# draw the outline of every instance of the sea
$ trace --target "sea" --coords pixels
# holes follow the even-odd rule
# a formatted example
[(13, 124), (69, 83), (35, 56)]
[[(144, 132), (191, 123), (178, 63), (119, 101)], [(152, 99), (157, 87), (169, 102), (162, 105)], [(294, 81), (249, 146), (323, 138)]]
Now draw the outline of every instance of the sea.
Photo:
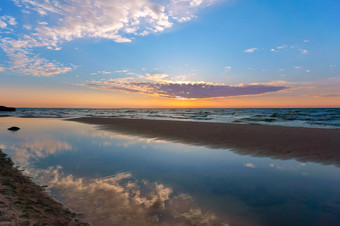
[(207, 122), (231, 123), (248, 124), (260, 124), (299, 127), (322, 128), (340, 129), (340, 108), (185, 108), (168, 108), (164, 109), (148, 108), (147, 109), (125, 108), (95, 109), (97, 108), (18, 108), (15, 112), (0, 113), (0, 116), (9, 116), (23, 118), (63, 118), (86, 117), (120, 118), (143, 119), (172, 120), (194, 121)]

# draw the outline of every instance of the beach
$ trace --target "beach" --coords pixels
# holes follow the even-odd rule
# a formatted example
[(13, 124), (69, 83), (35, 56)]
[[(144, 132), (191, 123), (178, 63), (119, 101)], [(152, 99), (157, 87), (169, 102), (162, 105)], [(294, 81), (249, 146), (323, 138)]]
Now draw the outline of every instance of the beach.
[(71, 225), (75, 226), (82, 225), (89, 225), (79, 220), (80, 215), (65, 207), (60, 203), (52, 198), (45, 192), (43, 187), (36, 185), (29, 177), (22, 174), (22, 171), (15, 167), (11, 159), (4, 153), (0, 149), (0, 225)]
[(226, 0), (138, 0), (134, 1), (102, 0), (0, 0), (0, 226), (70, 225), (119, 226), (283, 226), (291, 225), (326, 226), (340, 226), (340, 47), (339, 43), (340, 1), (305, 0), (295, 1), (254, 0), (250, 1)]
[(105, 118), (83, 117), (68, 120), (84, 123), (96, 125), (101, 129), (149, 138), (163, 139), (169, 141), (213, 148), (231, 149), (240, 154), (255, 156), (262, 156), (280, 159), (294, 159), (304, 162), (315, 162), (325, 164), (331, 164), (340, 165), (340, 130), (336, 129), (312, 128), (293, 127), (258, 125), (199, 122), (160, 120), (130, 119), (114, 118)]

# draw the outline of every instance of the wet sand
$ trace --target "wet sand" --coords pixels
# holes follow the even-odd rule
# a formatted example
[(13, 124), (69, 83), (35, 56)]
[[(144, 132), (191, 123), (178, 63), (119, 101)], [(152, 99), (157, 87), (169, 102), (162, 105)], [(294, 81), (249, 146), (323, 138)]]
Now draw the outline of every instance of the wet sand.
[(13, 166), (14, 164), (8, 156), (0, 150), (0, 225), (75, 225), (89, 225), (82, 222), (77, 217), (81, 217), (52, 198), (45, 192), (43, 188), (33, 183), (29, 177), (23, 175), (21, 170)]
[(179, 121), (159, 120), (131, 119), (113, 118), (76, 118), (67, 120), (96, 125), (101, 129), (149, 138), (153, 138), (199, 146), (206, 146), (212, 148), (218, 148), (229, 149), (240, 154), (256, 156), (262, 156), (280, 159), (294, 159), (304, 162), (315, 162), (325, 164), (334, 164), (340, 166), (340, 130), (332, 129), (307, 128), (278, 126), (256, 125), (216, 123)]

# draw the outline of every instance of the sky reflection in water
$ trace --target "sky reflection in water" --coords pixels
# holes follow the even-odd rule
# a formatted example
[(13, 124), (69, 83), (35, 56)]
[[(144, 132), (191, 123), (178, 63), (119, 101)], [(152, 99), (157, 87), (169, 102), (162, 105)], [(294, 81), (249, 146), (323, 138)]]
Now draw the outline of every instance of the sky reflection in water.
[[(303, 163), (292, 160), (277, 160), (238, 155), (228, 150), (212, 149), (191, 146), (150, 139), (139, 138), (95, 129), (88, 125), (54, 119), (34, 119), (0, 118), (0, 147), (11, 156), (13, 160), (42, 185), (47, 184), (51, 193), (68, 206), (77, 211), (85, 213), (86, 219), (98, 225), (116, 224), (121, 225), (134, 225), (137, 221), (141, 225), (159, 224), (168, 225), (198, 224), (215, 225), (229, 224), (246, 225), (285, 225), (294, 223), (310, 225), (332, 224), (340, 221), (340, 168), (333, 166), (328, 166), (312, 163)], [(14, 124), (22, 129), (15, 133), (5, 130)]]

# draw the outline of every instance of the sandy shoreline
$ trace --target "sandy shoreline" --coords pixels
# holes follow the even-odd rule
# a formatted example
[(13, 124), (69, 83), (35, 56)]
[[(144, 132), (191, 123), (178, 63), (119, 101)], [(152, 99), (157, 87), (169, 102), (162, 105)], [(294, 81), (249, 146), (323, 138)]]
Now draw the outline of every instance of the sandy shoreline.
[(299, 161), (316, 162), (324, 164), (333, 164), (340, 165), (340, 130), (332, 129), (307, 128), (258, 125), (233, 124), (219, 123), (197, 122), (180, 121), (158, 120), (132, 119), (111, 118), (76, 118), (67, 120), (96, 125), (101, 129), (127, 134), (135, 135), (148, 138), (154, 138), (183, 143), (192, 145), (205, 146), (213, 148), (230, 148), (234, 151), (241, 154), (256, 156), (263, 156), (281, 159), (295, 159)]
[(23, 175), (21, 170), (17, 169), (7, 155), (0, 150), (0, 225), (75, 225), (89, 225), (82, 222), (78, 219), (79, 216), (52, 198), (45, 192), (43, 188), (33, 183), (29, 177)]

